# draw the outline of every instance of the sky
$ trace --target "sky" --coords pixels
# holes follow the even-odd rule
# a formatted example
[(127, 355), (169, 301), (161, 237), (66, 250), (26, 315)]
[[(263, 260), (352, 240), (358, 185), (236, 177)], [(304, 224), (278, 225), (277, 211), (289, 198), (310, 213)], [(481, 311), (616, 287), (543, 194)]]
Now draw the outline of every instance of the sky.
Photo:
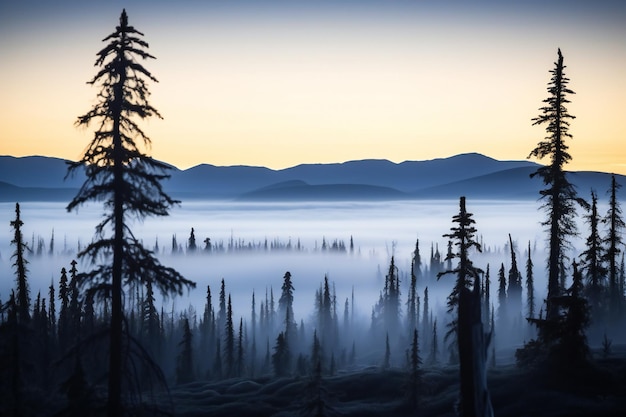
[(95, 125), (78, 129), (73, 123), (96, 103), (98, 88), (85, 84), (96, 72), (95, 55), (104, 45), (102, 39), (115, 30), (122, 8), (127, 10), (130, 24), (144, 33), (154, 59), (142, 63), (160, 82), (149, 84), (151, 104), (165, 117), (140, 123), (153, 142), (149, 154), (183, 169), (202, 163), (218, 165), (256, 165), (279, 169), (303, 163), (327, 163), (370, 158), (397, 161), (434, 159), (467, 152), (478, 152), (503, 160), (523, 160), (546, 134), (543, 126), (532, 126), (531, 119), (538, 115), (557, 56), (557, 48), (561, 48), (571, 89), (575, 91), (567, 110), (577, 118), (571, 122), (570, 152), (573, 158), (567, 169), (626, 173), (626, 103), (626, 1), (528, 1), (522, 2), (480, 1), (259, 1), (139, 0), (96, 2), (75, 0), (56, 2), (24, 0), (18, 2), (1, 0), (0, 5), (0, 155), (43, 155), (78, 160), (92, 138)]

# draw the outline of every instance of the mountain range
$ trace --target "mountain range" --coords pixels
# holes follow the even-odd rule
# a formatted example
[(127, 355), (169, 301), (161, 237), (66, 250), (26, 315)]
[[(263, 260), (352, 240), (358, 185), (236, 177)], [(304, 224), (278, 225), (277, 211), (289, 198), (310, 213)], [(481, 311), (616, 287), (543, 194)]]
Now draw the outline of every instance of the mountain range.
[[(169, 173), (172, 177), (163, 183), (166, 192), (181, 200), (198, 199), (221, 199), (255, 201), (282, 201), (437, 199), (455, 199), (462, 195), (472, 198), (493, 199), (536, 199), (542, 186), (541, 179), (529, 177), (541, 165), (528, 161), (501, 161), (476, 153), (468, 153), (440, 159), (396, 163), (386, 160), (373, 159), (324, 164), (303, 164), (280, 170), (251, 166), (219, 166), (203, 164), (184, 170), (173, 167)], [(64, 159), (39, 156), (22, 157), (0, 156), (0, 201), (70, 201), (85, 179), (82, 173), (66, 178), (67, 165)], [(577, 187), (582, 196), (586, 196), (592, 188), (602, 193), (610, 186), (610, 174), (598, 172), (571, 172), (569, 178)], [(616, 176), (619, 183), (626, 183), (624, 176)]]

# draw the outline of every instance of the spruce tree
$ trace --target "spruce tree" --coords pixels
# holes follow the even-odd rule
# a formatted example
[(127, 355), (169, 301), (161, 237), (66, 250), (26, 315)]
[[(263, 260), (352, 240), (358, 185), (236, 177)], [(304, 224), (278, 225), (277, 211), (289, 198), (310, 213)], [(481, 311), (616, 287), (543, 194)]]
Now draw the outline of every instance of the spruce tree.
[(572, 158), (568, 151), (568, 147), (565, 141), (573, 136), (569, 133), (569, 120), (576, 118), (569, 114), (565, 105), (570, 102), (566, 96), (575, 93), (567, 87), (569, 80), (565, 75), (564, 70), (563, 57), (559, 48), (558, 57), (554, 69), (550, 71), (552, 76), (547, 89), (549, 96), (542, 102), (546, 104), (540, 108), (540, 115), (532, 119), (533, 125), (547, 124), (546, 129), (547, 135), (528, 156), (540, 159), (550, 157), (550, 163), (537, 169), (531, 176), (539, 176), (547, 187), (539, 192), (544, 202), (543, 208), (547, 213), (547, 218), (543, 223), (549, 234), (549, 239), (547, 313), (547, 320), (556, 319), (559, 313), (557, 308), (551, 299), (560, 295), (559, 280), (561, 273), (561, 262), (566, 258), (565, 251), (569, 244), (569, 239), (577, 234), (575, 221), (576, 211), (575, 203), (585, 204), (583, 200), (577, 197), (574, 185), (569, 182), (564, 167)]
[(535, 300), (534, 289), (533, 264), (531, 254), (531, 246), (529, 240), (528, 247), (528, 255), (526, 263), (526, 277), (527, 299), (527, 310), (528, 314), (527, 317), (532, 318), (535, 316)]
[(272, 363), (274, 368), (274, 372), (277, 377), (280, 377), (288, 375), (290, 371), (289, 367), (290, 365), (291, 355), (289, 349), (288, 343), (283, 332), (280, 332), (276, 340), (276, 344), (274, 348), (274, 352), (272, 355)]
[(183, 333), (181, 342), (179, 344), (179, 354), (177, 358), (176, 379), (177, 384), (182, 384), (190, 382), (194, 380), (193, 363), (193, 347), (192, 338), (193, 338), (190, 327), (188, 318), (186, 316), (183, 321)]
[(232, 311), (231, 297), (229, 293), (227, 312), (225, 321), (224, 340), (224, 357), (226, 369), (224, 374), (229, 378), (234, 376), (235, 366), (235, 334)]
[(80, 258), (87, 258), (97, 264), (108, 254), (112, 254), (112, 260), (100, 263), (94, 270), (79, 275), (79, 285), (105, 290), (111, 297), (110, 335), (107, 412), (110, 417), (122, 415), (123, 331), (124, 315), (122, 301), (123, 288), (138, 280), (151, 280), (164, 293), (182, 293), (183, 288), (196, 286), (173, 269), (162, 266), (151, 252), (133, 235), (128, 218), (143, 218), (147, 216), (166, 216), (170, 207), (178, 202), (169, 197), (163, 190), (160, 181), (168, 177), (166, 173), (168, 166), (149, 157), (138, 146), (135, 139), (140, 139), (147, 146), (151, 142), (133, 118), (161, 117), (158, 111), (148, 103), (147, 80), (158, 81), (138, 60), (155, 58), (146, 51), (148, 44), (142, 38), (143, 34), (128, 24), (127, 13), (123, 10), (116, 30), (104, 39), (106, 46), (98, 52), (95, 65), (101, 68), (88, 84), (100, 86), (98, 101), (90, 111), (78, 118), (77, 125), (86, 127), (94, 120), (99, 126), (82, 159), (69, 165), (68, 174), (84, 170), (87, 179), (66, 209), (71, 211), (91, 201), (103, 201), (107, 211), (101, 223), (96, 226), (96, 239), (78, 254)]
[(20, 205), (16, 202), (15, 209), (16, 216), (14, 220), (10, 222), (10, 226), (13, 228), (14, 234), (11, 244), (15, 246), (15, 251), (12, 256), (14, 260), (13, 266), (15, 267), (16, 273), (17, 294), (15, 302), (16, 304), (16, 318), (19, 323), (26, 323), (30, 321), (30, 293), (26, 275), (28, 271), (26, 266), (28, 262), (25, 257), (25, 253), (28, 249), (27, 245), (24, 243), (21, 228), (24, 224), (20, 217)]
[(187, 248), (188, 252), (192, 253), (196, 251), (197, 248), (195, 234), (194, 228), (192, 227), (191, 229), (190, 236), (188, 240), (188, 244)]
[(480, 293), (480, 275), (483, 271), (474, 266), (469, 256), (471, 249), (481, 252), (481, 246), (474, 238), (476, 231), (471, 213), (466, 211), (465, 197), (460, 197), (458, 214), (453, 216), (453, 222), (459, 225), (451, 228), (452, 233), (444, 235), (454, 241), (457, 251), (447, 254), (450, 259), (459, 259), (457, 267), (438, 274), (438, 278), (446, 274), (455, 274), (457, 279), (453, 291), (448, 297), (448, 311), (456, 310), (457, 316), (452, 329), (456, 334), (457, 345), (459, 354), (460, 370), (461, 415), (468, 416), (489, 416), (493, 415), (489, 394), (486, 384), (486, 355), (489, 342), (483, 330)]
[(622, 231), (626, 226), (623, 219), (622, 212), (617, 196), (617, 192), (621, 186), (616, 180), (615, 175), (612, 175), (610, 191), (609, 208), (607, 213), (602, 222), (608, 225), (608, 234), (603, 242), (606, 248), (606, 251), (603, 258), (608, 267), (609, 290), (609, 311), (611, 319), (614, 322), (618, 320), (621, 314), (624, 294), (620, 293), (619, 276), (618, 257), (621, 251), (621, 247), (624, 243), (622, 236)]
[(293, 294), (294, 288), (291, 279), (291, 274), (288, 270), (283, 277), (283, 283), (281, 289), (281, 295), (278, 301), (279, 316), (283, 318), (285, 327), (285, 335), (289, 338), (289, 342), (292, 342), (295, 335), (293, 330), (296, 328), (296, 324), (294, 320), (293, 305)]
[(607, 272), (607, 268), (604, 266), (603, 259), (605, 255), (602, 240), (600, 236), (599, 226), (601, 221), (597, 207), (597, 194), (592, 190), (591, 193), (591, 204), (587, 213), (584, 218), (589, 227), (589, 234), (586, 240), (585, 250), (581, 255), (581, 270), (585, 275), (587, 279), (586, 294), (589, 300), (592, 313), (595, 319), (602, 319), (606, 304), (604, 303), (605, 288), (605, 281)]

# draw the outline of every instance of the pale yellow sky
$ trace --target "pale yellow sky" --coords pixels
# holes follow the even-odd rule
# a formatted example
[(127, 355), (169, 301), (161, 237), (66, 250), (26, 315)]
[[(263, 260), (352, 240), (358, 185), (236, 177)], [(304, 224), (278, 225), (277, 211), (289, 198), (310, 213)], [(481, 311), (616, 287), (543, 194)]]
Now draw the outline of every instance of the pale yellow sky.
[[(299, 8), (265, 10), (190, 8), (173, 11), (163, 6), (142, 14), (137, 1), (127, 7), (130, 22), (143, 32), (156, 59), (144, 63), (160, 82), (150, 85), (152, 103), (165, 117), (141, 124), (153, 141), (151, 155), (183, 169), (203, 162), (218, 165), (262, 165), (279, 169), (303, 163), (332, 162), (369, 158), (397, 161), (429, 159), (476, 151), (499, 159), (524, 159), (545, 134), (544, 127), (532, 127), (530, 119), (538, 114), (558, 47), (562, 49), (574, 96), (568, 110), (577, 117), (571, 125), (571, 170), (596, 170), (626, 174), (626, 129), (623, 122), (626, 92), (626, 30), (604, 14), (593, 15), (589, 10), (560, 14), (556, 26), (549, 12), (541, 16), (505, 9), (490, 14), (420, 8), (408, 2), (367, 8), (352, 6), (330, 12)], [(15, 10), (4, 10), (16, 16), (0, 32), (0, 154), (19, 156), (36, 154), (78, 159), (94, 132), (75, 128), (73, 122), (94, 104), (98, 90), (85, 84), (95, 73), (95, 53), (104, 45), (99, 41), (113, 30), (122, 7), (110, 5), (75, 12), (78, 18), (68, 20), (62, 13), (42, 17), (36, 22), (26, 19)]]

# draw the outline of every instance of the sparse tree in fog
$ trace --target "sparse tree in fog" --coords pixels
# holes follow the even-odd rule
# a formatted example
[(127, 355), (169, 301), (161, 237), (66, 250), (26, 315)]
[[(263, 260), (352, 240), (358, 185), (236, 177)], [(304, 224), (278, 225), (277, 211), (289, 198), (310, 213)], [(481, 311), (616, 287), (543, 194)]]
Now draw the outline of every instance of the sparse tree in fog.
[(18, 202), (15, 206), (15, 220), (10, 221), (10, 225), (13, 229), (13, 237), (11, 244), (15, 246), (15, 250), (12, 256), (14, 260), (13, 266), (15, 267), (16, 273), (17, 294), (15, 300), (17, 312), (17, 320), (21, 323), (26, 323), (30, 321), (30, 293), (26, 275), (28, 271), (26, 266), (28, 262), (25, 257), (25, 253), (28, 249), (27, 245), (24, 243), (21, 228), (24, 224), (20, 216), (20, 207)]
[(585, 250), (581, 254), (581, 272), (585, 273), (587, 280), (587, 284), (585, 288), (586, 295), (589, 299), (592, 315), (596, 320), (601, 319), (606, 311), (605, 295), (605, 282), (607, 270), (603, 263), (604, 251), (599, 231), (599, 227), (601, 220), (597, 208), (597, 194), (592, 190), (591, 193), (591, 204), (587, 213), (584, 218), (589, 227), (589, 234), (586, 240)]
[(186, 316), (183, 321), (183, 334), (181, 342), (179, 344), (180, 351), (177, 358), (176, 381), (178, 384), (182, 384), (193, 381), (194, 377), (193, 366), (193, 350), (192, 335), (188, 319)]
[(498, 303), (499, 301), (498, 316), (499, 324), (501, 328), (505, 328), (508, 324), (507, 298), (506, 289), (506, 285), (505, 268), (502, 262), (499, 270), (498, 277), (499, 286), (498, 289)]
[(235, 368), (235, 335), (231, 298), (229, 293), (227, 311), (225, 320), (224, 341), (224, 357), (226, 369), (224, 374), (228, 377), (233, 377)]
[(410, 369), (409, 371), (408, 398), (411, 409), (416, 410), (418, 403), (418, 393), (421, 377), (421, 367), (422, 361), (419, 355), (418, 334), (417, 328), (413, 332), (410, 350)]
[(188, 240), (187, 250), (192, 253), (196, 251), (197, 248), (195, 234), (194, 228), (192, 227), (191, 229), (190, 236)]
[(491, 284), (490, 273), (490, 265), (488, 262), (484, 276), (483, 297), (483, 307), (482, 307), (484, 322), (488, 322), (491, 302), (490, 295), (490, 288)]
[(390, 334), (386, 333), (385, 344), (385, 351), (383, 363), (382, 368), (385, 370), (390, 368), (390, 359), (391, 355), (390, 348), (389, 339), (389, 335)]
[(276, 340), (276, 344), (274, 348), (274, 352), (272, 355), (272, 363), (274, 368), (274, 372), (277, 377), (280, 377), (288, 375), (290, 371), (290, 364), (291, 356), (287, 340), (285, 337), (283, 332), (280, 332)]
[[(80, 285), (101, 289), (111, 297), (111, 308), (108, 389), (108, 415), (112, 417), (122, 415), (123, 331), (122, 289), (137, 280), (151, 280), (163, 293), (182, 293), (182, 288), (196, 286), (173, 269), (164, 267), (134, 236), (128, 222), (128, 217), (166, 216), (170, 207), (178, 202), (163, 192), (160, 181), (166, 178), (167, 165), (151, 158), (141, 151), (136, 142), (137, 137), (147, 145), (151, 142), (133, 118), (145, 119), (153, 116), (160, 117), (158, 111), (148, 103), (147, 80), (158, 81), (139, 63), (139, 59), (155, 58), (146, 51), (148, 44), (140, 38), (144, 35), (128, 23), (127, 13), (123, 10), (116, 30), (102, 41), (108, 43), (97, 55), (96, 66), (101, 68), (88, 84), (100, 86), (98, 101), (90, 111), (78, 118), (77, 125), (86, 126), (96, 120), (99, 127), (82, 158), (69, 166), (68, 175), (85, 169), (86, 180), (66, 210), (71, 211), (90, 201), (104, 201), (107, 212), (102, 222), (96, 226), (96, 239), (81, 252), (78, 257), (86, 257), (95, 263), (102, 262), (94, 270), (79, 275)], [(109, 253), (113, 254), (111, 261), (101, 262), (104, 256)], [(108, 228), (112, 229), (112, 235), (105, 234)]]
[(575, 221), (576, 212), (575, 203), (585, 204), (583, 200), (578, 197), (574, 186), (567, 178), (564, 167), (571, 159), (565, 139), (573, 137), (569, 132), (569, 120), (576, 118), (569, 114), (565, 105), (570, 102), (566, 96), (575, 93), (567, 87), (569, 80), (564, 73), (563, 57), (559, 48), (558, 57), (554, 69), (550, 71), (552, 76), (547, 89), (549, 96), (542, 102), (546, 104), (540, 108), (540, 115), (532, 119), (533, 125), (547, 124), (546, 129), (547, 135), (528, 156), (541, 159), (549, 157), (550, 163), (537, 169), (531, 176), (539, 176), (547, 187), (539, 192), (544, 202), (543, 207), (549, 217), (542, 224), (548, 228), (549, 238), (547, 313), (546, 318), (550, 320), (556, 319), (559, 314), (558, 309), (551, 299), (560, 295), (559, 280), (561, 269), (561, 261), (566, 259), (565, 251), (569, 244), (569, 239), (577, 234)]
[(528, 247), (528, 255), (526, 263), (526, 277), (527, 299), (527, 310), (528, 314), (527, 317), (532, 318), (535, 316), (535, 300), (534, 289), (533, 264), (531, 254), (531, 246), (529, 240)]
[(609, 208), (607, 213), (602, 221), (608, 225), (608, 234), (603, 242), (606, 248), (603, 259), (608, 266), (609, 289), (609, 311), (612, 322), (618, 320), (622, 312), (622, 306), (624, 302), (624, 293), (620, 293), (618, 271), (618, 257), (624, 242), (622, 238), (622, 231), (626, 226), (623, 219), (622, 212), (617, 196), (617, 192), (621, 186), (616, 180), (615, 175), (612, 175), (610, 191)]
[(522, 277), (517, 265), (517, 259), (511, 235), (509, 233), (509, 245), (511, 260), (511, 266), (508, 273), (507, 309), (508, 316), (510, 321), (512, 334), (515, 338), (521, 336), (522, 304)]
[(454, 241), (457, 251), (449, 254), (450, 259), (459, 259), (458, 267), (438, 273), (438, 278), (446, 274), (456, 274), (457, 279), (453, 291), (448, 297), (448, 311), (457, 310), (454, 330), (456, 334), (460, 366), (461, 416), (492, 416), (493, 412), (486, 382), (486, 358), (489, 338), (485, 335), (482, 322), (480, 288), (480, 275), (483, 271), (474, 266), (469, 256), (469, 252), (473, 249), (481, 252), (481, 246), (474, 238), (476, 231), (472, 214), (466, 211), (465, 197), (460, 197), (458, 214), (453, 216), (453, 222), (459, 225), (451, 228), (452, 233), (444, 235)]
[(284, 320), (285, 330), (285, 335), (291, 343), (294, 340), (296, 324), (294, 319), (293, 306), (293, 294), (294, 288), (291, 279), (291, 274), (288, 270), (283, 277), (283, 283), (281, 289), (281, 295), (278, 301), (278, 306), (279, 316)]

